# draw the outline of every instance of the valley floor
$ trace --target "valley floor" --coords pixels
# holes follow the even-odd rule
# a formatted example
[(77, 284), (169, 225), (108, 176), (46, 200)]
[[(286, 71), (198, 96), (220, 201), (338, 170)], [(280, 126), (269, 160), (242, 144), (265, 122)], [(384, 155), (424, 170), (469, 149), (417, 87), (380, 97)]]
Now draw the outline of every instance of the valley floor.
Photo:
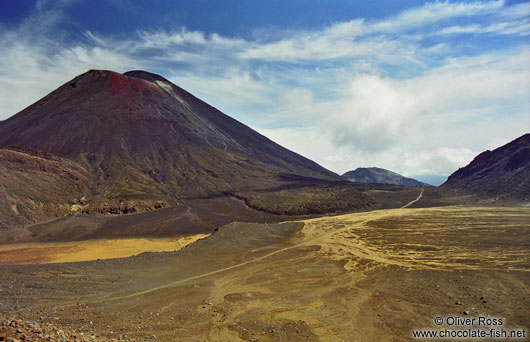
[[(441, 329), (432, 322), (437, 317), (503, 318), (503, 328), (524, 331), (528, 339), (530, 322), (530, 208), (457, 207), (419, 209), (391, 209), (276, 224), (235, 223), (224, 226), (212, 235), (175, 252), (149, 253), (126, 258), (75, 263), (0, 266), (0, 313), (25, 320), (51, 324), (98, 339), (177, 341), (411, 341), (413, 331), (422, 328)], [(450, 329), (465, 328), (445, 324), (440, 327)]]

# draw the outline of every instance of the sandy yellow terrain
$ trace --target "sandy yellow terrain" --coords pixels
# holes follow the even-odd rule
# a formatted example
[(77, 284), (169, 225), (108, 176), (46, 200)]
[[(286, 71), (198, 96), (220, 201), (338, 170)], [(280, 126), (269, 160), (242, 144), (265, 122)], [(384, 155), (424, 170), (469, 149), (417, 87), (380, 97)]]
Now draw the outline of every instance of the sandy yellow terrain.
[(210, 236), (175, 252), (141, 254), (128, 258), (69, 264), (0, 266), (3, 276), (0, 285), (3, 294), (0, 310), (28, 320), (40, 320), (88, 334), (131, 341), (155, 340), (160, 341), (411, 341), (414, 328), (434, 327), (433, 319), (439, 316), (480, 317), (503, 317), (506, 328), (530, 329), (530, 208), (444, 207), (443, 208), (382, 210), (278, 224), (229, 224)]
[(52, 263), (71, 262), (128, 257), (136, 254), (148, 252), (157, 252), (178, 250), (191, 243), (208, 236), (208, 234), (199, 234), (190, 236), (173, 238), (140, 238), (118, 239), (107, 239), (54, 243), (26, 243), (18, 244), (0, 245), (0, 264), (31, 264)]
[(529, 271), (530, 249), (524, 248), (530, 227), (530, 211), (521, 208), (461, 207), (443, 207), (439, 208), (383, 210), (332, 217), (307, 220), (303, 230), (308, 244), (319, 243), (326, 256), (333, 259), (346, 261), (345, 269), (356, 270), (355, 260), (361, 258), (388, 265), (394, 265), (411, 269), (439, 269), (443, 268), (462, 269), (489, 269)]

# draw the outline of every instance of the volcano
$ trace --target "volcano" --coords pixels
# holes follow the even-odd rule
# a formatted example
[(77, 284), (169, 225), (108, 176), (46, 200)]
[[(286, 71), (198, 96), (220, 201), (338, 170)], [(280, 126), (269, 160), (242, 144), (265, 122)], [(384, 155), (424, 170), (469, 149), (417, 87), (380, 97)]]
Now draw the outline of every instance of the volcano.
[[(50, 159), (67, 181), (52, 177), (61, 189), (69, 189), (68, 203), (60, 202), (73, 210), (134, 212), (174, 205), (181, 199), (217, 196), (226, 192), (270, 189), (299, 181), (322, 182), (343, 181), (339, 176), (312, 161), (286, 149), (241, 123), (226, 115), (158, 75), (143, 71), (131, 71), (123, 74), (102, 70), (91, 70), (66, 83), (42, 99), (8, 119), (0, 123), (0, 148), (8, 150), (11, 157), (2, 160), (27, 159), (33, 163), (45, 156), (48, 164)], [(55, 198), (38, 198), (46, 194), (33, 194), (31, 199), (35, 204), (53, 202)], [(13, 202), (20, 185), (7, 190), (6, 202)], [(25, 175), (26, 187), (32, 187), (31, 182), (39, 180), (43, 176)], [(7, 174), (12, 167), (3, 163)], [(18, 158), (11, 158), (14, 150)], [(75, 180), (82, 180), (82, 186)]]

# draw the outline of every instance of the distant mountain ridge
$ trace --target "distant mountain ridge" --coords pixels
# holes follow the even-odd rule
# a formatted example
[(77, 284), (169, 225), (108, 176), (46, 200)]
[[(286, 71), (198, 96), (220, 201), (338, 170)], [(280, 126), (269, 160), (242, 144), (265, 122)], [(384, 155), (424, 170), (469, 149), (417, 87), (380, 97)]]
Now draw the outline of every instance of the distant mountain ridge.
[(385, 169), (374, 167), (367, 168), (358, 168), (352, 171), (348, 171), (341, 176), (353, 182), (369, 183), (390, 184), (406, 186), (415, 186), (422, 187), (429, 186), (429, 184), (418, 181), (414, 179), (405, 177), (399, 174)]
[(483, 152), (476, 157), (466, 166), (459, 169), (451, 175), (445, 183), (440, 188), (460, 194), (475, 194), (485, 198), (508, 199), (526, 201), (530, 200), (530, 134), (524, 134), (524, 135), (492, 151), (487, 151)]

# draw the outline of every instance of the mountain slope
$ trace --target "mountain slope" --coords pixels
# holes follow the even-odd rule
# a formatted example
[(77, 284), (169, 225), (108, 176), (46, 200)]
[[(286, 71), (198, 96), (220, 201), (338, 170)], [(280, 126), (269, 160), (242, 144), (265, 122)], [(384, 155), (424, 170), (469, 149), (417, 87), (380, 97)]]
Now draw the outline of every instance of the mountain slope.
[(409, 186), (415, 186), (422, 187), (429, 185), (411, 178), (407, 178), (401, 175), (391, 171), (385, 169), (374, 167), (368, 168), (358, 168), (352, 171), (348, 171), (341, 176), (353, 182), (371, 183), (390, 184)]
[(443, 189), (452, 191), (457, 193), (474, 194), (488, 198), (503, 198), (517, 200), (528, 200), (530, 197), (530, 134), (526, 134), (509, 143), (492, 151), (486, 151), (480, 154), (469, 164), (453, 173), (441, 187)]
[(9, 225), (21, 225), (50, 218), (63, 216), (70, 213), (71, 205), (77, 201), (79, 194), (84, 192), (88, 189), (89, 173), (85, 168), (75, 162), (43, 154), (39, 154), (29, 151), (24, 151), (0, 149), (0, 228)]
[[(121, 212), (140, 211), (178, 204), (181, 199), (220, 195), (226, 192), (268, 189), (309, 179), (312, 183), (341, 181), (340, 177), (312, 161), (284, 148), (207, 104), (160, 76), (143, 71), (134, 71), (121, 74), (109, 71), (91, 70), (66, 83), (39, 101), (10, 118), (0, 123), (0, 148), (39, 151), (74, 164), (87, 172), (82, 188), (70, 187), (67, 204), (84, 212)], [(43, 204), (47, 199), (41, 196), (40, 200)], [(18, 180), (10, 180), (14, 185)]]

